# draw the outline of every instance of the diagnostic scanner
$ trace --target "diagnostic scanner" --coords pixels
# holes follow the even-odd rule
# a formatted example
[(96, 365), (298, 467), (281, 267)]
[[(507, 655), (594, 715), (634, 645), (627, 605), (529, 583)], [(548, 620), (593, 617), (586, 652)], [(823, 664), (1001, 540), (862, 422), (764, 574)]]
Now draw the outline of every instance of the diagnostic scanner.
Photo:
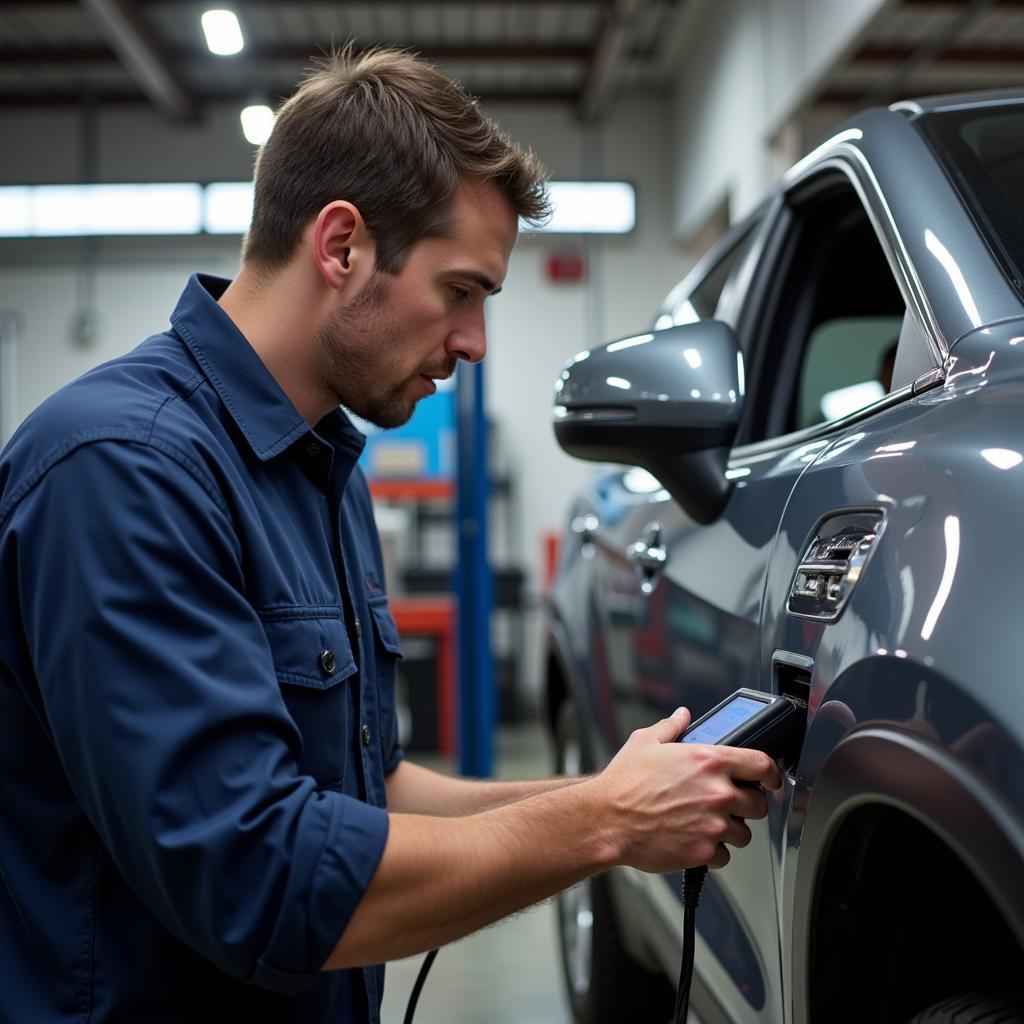
[(739, 689), (691, 725), (678, 740), (685, 743), (717, 744), (762, 750), (775, 760), (780, 760), (785, 764), (792, 764), (796, 760), (806, 721), (806, 707), (788, 697), (746, 689)]
[[(692, 724), (678, 739), (684, 743), (717, 744), (761, 750), (785, 766), (796, 764), (806, 723), (807, 709), (805, 705), (788, 697), (747, 689), (739, 689)], [(675, 1024), (685, 1024), (687, 1018), (695, 948), (695, 916), (701, 890), (707, 871), (707, 866), (686, 868), (683, 873), (682, 898), (684, 909), (683, 948), (675, 1011)]]

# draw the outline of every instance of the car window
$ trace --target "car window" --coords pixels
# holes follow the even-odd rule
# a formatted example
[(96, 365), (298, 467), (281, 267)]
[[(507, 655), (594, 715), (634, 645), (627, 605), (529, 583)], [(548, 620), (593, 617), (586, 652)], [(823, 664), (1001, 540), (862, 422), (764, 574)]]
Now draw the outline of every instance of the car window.
[(787, 213), (780, 222), (781, 237), (767, 251), (757, 270), (763, 286), (752, 291), (766, 306), (753, 317), (755, 335), (753, 369), (748, 396), (748, 417), (741, 443), (772, 438), (848, 415), (880, 398), (895, 385), (893, 374), (906, 309), (903, 297), (867, 213), (851, 183), (844, 175), (834, 173), (787, 198)]
[(715, 317), (724, 289), (734, 270), (738, 267), (756, 235), (757, 221), (752, 221), (745, 225), (733, 240), (725, 242), (725, 248), (721, 255), (716, 254), (714, 246), (708, 253), (712, 265), (705, 271), (702, 266), (703, 260), (695, 268), (696, 284), (692, 273), (673, 289), (663, 304), (655, 323), (655, 330)]
[(796, 428), (800, 429), (842, 417), (881, 398), (890, 390), (902, 318), (898, 316), (837, 317), (819, 324), (809, 337), (801, 367)]
[(1019, 294), (1024, 296), (1024, 107), (1019, 102), (1000, 109), (956, 109), (929, 113), (914, 122), (938, 156), (953, 185), (972, 214), (990, 248)]

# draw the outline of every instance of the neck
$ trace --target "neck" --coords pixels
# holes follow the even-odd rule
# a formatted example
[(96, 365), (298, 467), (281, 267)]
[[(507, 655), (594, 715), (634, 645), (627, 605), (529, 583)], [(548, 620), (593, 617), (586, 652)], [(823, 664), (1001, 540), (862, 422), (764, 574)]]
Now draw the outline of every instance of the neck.
[(316, 372), (316, 352), (319, 297), (312, 282), (303, 279), (299, 269), (291, 264), (269, 276), (259, 274), (244, 266), (219, 300), (219, 304), (245, 337), (304, 420), (314, 427), (338, 402), (325, 392)]

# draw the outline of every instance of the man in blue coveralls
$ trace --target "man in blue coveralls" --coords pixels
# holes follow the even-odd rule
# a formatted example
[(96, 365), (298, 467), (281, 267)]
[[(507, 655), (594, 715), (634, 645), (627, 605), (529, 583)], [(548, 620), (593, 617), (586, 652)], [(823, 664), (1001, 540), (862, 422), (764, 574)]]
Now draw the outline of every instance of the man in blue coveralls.
[(4, 1022), (377, 1021), (385, 962), (446, 943), (616, 863), (659, 873), (729, 860), (725, 845), (749, 842), (745, 818), (764, 816), (765, 794), (733, 779), (778, 786), (776, 767), (759, 752), (672, 744), (689, 720), (685, 710), (633, 735), (602, 774), (577, 780), (490, 783), (442, 777), (404, 759), (397, 738), (393, 685), (398, 647), (365, 480), (355, 464), (364, 443), (339, 406), (385, 427), (401, 424), (457, 363), (485, 356), (483, 301), (501, 288), (520, 218), (545, 213), (544, 181), (535, 159), (512, 144), (452, 81), (407, 54), (381, 51), (333, 59), (285, 103), (257, 164), (254, 214), (235, 281), (196, 275), (189, 281), (165, 332), (57, 392), (25, 421), (0, 459), (0, 949), (0, 1019)]

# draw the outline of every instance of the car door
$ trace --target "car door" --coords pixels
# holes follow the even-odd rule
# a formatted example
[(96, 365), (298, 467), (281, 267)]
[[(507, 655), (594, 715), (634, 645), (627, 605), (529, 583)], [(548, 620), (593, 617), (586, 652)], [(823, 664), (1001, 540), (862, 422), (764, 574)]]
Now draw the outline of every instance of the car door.
[[(632, 470), (604, 484), (616, 514), (600, 531), (600, 593), (605, 604), (605, 667), (621, 736), (684, 703), (696, 717), (741, 686), (806, 695), (804, 665), (799, 656), (766, 665), (760, 630), (766, 575), (789, 498), (802, 472), (834, 446), (844, 421), (893, 404), (893, 375), (918, 371), (922, 362), (921, 336), (853, 176), (856, 170), (833, 164), (791, 186), (745, 271), (749, 279), (730, 314), (749, 354), (750, 384), (741, 444), (733, 450), (727, 473), (735, 485), (724, 511), (712, 524), (700, 525), (689, 518), (645, 475)], [(753, 823), (751, 846), (734, 853), (731, 867), (709, 878), (699, 917), (698, 971), (726, 1019), (737, 1021), (783, 1021), (785, 1000), (780, 975), (779, 883), (784, 802), (793, 796), (788, 787), (766, 822)], [(677, 878), (634, 880), (670, 923), (678, 924)]]

